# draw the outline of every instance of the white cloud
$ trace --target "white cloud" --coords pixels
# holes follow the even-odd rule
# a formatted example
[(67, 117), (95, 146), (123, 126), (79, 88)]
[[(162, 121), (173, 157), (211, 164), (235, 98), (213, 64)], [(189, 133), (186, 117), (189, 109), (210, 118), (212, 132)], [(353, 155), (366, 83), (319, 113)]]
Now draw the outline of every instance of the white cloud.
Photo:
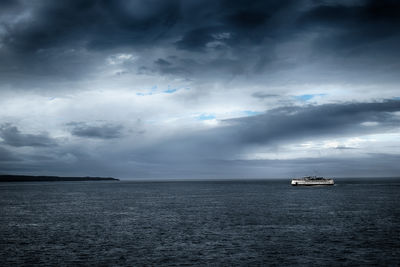
[(107, 63), (111, 65), (115, 65), (122, 64), (122, 63), (135, 61), (138, 57), (133, 55), (134, 54), (117, 53), (119, 54), (114, 54), (108, 57), (107, 58)]

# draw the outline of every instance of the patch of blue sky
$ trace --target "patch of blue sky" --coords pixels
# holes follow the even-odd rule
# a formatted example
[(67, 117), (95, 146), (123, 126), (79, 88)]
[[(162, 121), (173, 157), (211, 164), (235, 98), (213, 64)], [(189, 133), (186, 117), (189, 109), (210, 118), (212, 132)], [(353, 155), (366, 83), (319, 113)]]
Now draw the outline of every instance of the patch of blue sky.
[(169, 94), (171, 94), (177, 91), (179, 89), (166, 89), (168, 90), (164, 90), (163, 92)]
[(326, 96), (326, 94), (303, 94), (305, 95), (300, 95), (293, 97), (296, 99), (302, 101), (307, 101), (319, 96), (320, 97)]
[(203, 121), (207, 120), (211, 120), (216, 119), (216, 116), (213, 114), (202, 114), (198, 116), (197, 119)]
[(171, 94), (179, 90), (181, 88), (171, 88), (170, 84), (169, 86), (168, 84), (168, 89), (163, 91), (163, 93), (170, 94)]
[(172, 89), (170, 85), (168, 85), (168, 89), (160, 91), (157, 85), (154, 85), (151, 89), (147, 89), (147, 92), (142, 92), (136, 93), (136, 95), (141, 96), (146, 96), (159, 94), (163, 93), (168, 94), (172, 94), (180, 90), (181, 89), (190, 90), (190, 88), (189, 87), (173, 88)]
[(136, 93), (137, 96), (144, 96), (153, 95), (153, 93), (152, 92), (144, 93), (138, 92), (140, 93)]
[(152, 86), (150, 89), (146, 89), (146, 92), (139, 92), (135, 94), (138, 96), (145, 96), (152, 95), (157, 93), (158, 86), (156, 85)]
[(262, 112), (249, 110), (246, 110), (242, 111), (243, 114), (247, 116), (254, 116), (262, 114)]

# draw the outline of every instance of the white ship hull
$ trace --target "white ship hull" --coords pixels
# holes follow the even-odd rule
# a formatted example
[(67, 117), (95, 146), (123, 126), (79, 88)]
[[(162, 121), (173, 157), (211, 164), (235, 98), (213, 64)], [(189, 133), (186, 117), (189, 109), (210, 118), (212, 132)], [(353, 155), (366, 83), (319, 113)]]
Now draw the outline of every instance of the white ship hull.
[(292, 179), (291, 184), (291, 185), (296, 186), (310, 186), (327, 185), (334, 185), (334, 180), (332, 179), (324, 179), (326, 178), (320, 179), (312, 179), (305, 178), (301, 179)]

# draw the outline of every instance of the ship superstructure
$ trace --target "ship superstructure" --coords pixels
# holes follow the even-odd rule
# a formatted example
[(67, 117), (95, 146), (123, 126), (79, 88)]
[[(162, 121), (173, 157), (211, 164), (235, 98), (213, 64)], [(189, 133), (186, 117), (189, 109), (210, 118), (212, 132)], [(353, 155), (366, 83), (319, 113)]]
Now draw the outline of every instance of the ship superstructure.
[(307, 176), (305, 177), (292, 179), (291, 184), (291, 185), (296, 186), (308, 186), (327, 185), (334, 185), (334, 180), (330, 178), (326, 178), (314, 176)]

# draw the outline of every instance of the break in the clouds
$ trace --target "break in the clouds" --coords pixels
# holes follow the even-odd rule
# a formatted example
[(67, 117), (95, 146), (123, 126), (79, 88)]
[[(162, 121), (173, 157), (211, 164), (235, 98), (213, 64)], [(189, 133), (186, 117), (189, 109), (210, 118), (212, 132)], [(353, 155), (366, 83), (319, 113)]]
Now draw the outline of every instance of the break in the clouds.
[(400, 3), (391, 0), (375, 1), (362, 0), (346, 1), (267, 1), (123, 0), (29, 1), (0, 1), (0, 172), (71, 175), (107, 175), (131, 178), (194, 177), (283, 177), (317, 172), (324, 175), (354, 176), (363, 175), (398, 175), (399, 169), (393, 162), (399, 157), (400, 67)]

